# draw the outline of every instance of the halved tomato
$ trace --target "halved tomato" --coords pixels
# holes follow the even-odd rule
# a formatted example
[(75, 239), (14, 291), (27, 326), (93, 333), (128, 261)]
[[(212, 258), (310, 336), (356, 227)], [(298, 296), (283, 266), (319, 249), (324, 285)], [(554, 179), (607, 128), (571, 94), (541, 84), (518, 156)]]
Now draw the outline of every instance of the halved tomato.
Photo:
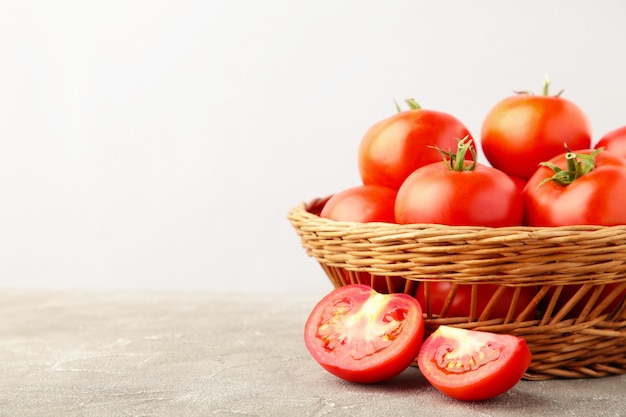
[(363, 383), (372, 383), (384, 381), (398, 375), (414, 361), (419, 351), (424, 336), (424, 325), (421, 307), (415, 299), (405, 294), (380, 294), (367, 285), (351, 284), (334, 290), (317, 303), (305, 324), (304, 339), (307, 348), (315, 360), (325, 369), (334, 375), (352, 382)]
[(476, 331), (446, 326), (441, 326), (424, 341), (418, 356), (418, 366), (425, 378), (436, 388), (445, 394), (456, 399), (473, 401), (489, 399), (505, 392), (511, 388), (520, 380), (530, 364), (532, 355), (524, 339), (510, 335)]

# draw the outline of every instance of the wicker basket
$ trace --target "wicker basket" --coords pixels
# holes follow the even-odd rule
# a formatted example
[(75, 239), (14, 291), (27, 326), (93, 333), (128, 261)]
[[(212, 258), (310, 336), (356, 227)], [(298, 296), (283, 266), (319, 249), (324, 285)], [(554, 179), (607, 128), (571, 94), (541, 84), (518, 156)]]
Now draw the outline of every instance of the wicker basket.
[[(476, 294), (484, 284), (497, 284), (502, 291), (512, 286), (515, 291), (507, 317), (488, 320), (471, 313), (469, 317), (447, 317), (445, 305), (440, 315), (431, 314), (429, 295), (426, 290), (425, 323), (427, 334), (442, 324), (477, 330), (511, 334), (524, 338), (533, 354), (533, 359), (524, 379), (533, 380), (597, 377), (626, 373), (626, 230), (626, 226), (580, 226), (549, 228), (509, 227), (503, 228), (453, 227), (436, 225), (338, 222), (318, 217), (326, 198), (302, 204), (289, 211), (288, 218), (300, 238), (306, 253), (318, 261), (334, 286), (338, 287), (352, 283), (364, 283), (384, 292), (403, 292), (415, 296), (418, 285), (429, 286), (428, 282), (445, 281), (453, 283), (450, 296), (461, 285), (472, 285), (471, 311), (475, 311)], [(537, 294), (521, 313), (515, 315), (519, 293), (524, 286), (537, 287)], [(581, 285), (581, 289), (562, 308), (556, 308), (556, 299), (565, 285)], [(583, 297), (585, 292), (589, 299), (577, 316), (571, 318), (570, 309)], [(613, 287), (609, 295), (599, 296), (608, 283)], [(497, 302), (502, 292), (496, 290), (489, 305)], [(607, 312), (607, 306), (616, 300), (618, 306)]]

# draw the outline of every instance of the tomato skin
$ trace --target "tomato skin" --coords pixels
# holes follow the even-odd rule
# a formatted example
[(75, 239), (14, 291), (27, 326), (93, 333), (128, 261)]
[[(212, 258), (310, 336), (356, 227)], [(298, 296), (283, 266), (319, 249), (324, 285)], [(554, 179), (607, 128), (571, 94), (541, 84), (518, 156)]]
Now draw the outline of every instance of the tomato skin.
[(602, 148), (626, 159), (626, 125), (617, 129), (611, 131), (605, 134), (598, 142), (594, 147), (596, 149)]
[[(406, 177), (419, 167), (441, 160), (441, 156), (437, 150), (429, 147), (434, 146), (444, 150), (456, 149), (457, 140), (471, 135), (462, 122), (450, 114), (438, 111), (423, 109), (416, 109), (400, 112), (373, 125), (365, 134), (361, 140), (358, 152), (358, 167), (363, 184), (371, 184), (380, 185), (395, 189), (399, 188)], [(466, 159), (470, 158), (469, 153)]]
[(526, 185), (527, 183), (527, 179), (519, 178), (521, 177), (510, 176), (510, 177), (513, 181), (521, 193)]
[(476, 226), (499, 227), (521, 225), (523, 217), (523, 204), (521, 194), (511, 178), (497, 169), (477, 163), (474, 171), (451, 171), (445, 162), (441, 161), (417, 169), (407, 178), (398, 191), (395, 206), (396, 222), (400, 224), (417, 223), (441, 224), (455, 226)]
[[(626, 192), (626, 160), (608, 151), (602, 150), (595, 156), (596, 165), (594, 170), (580, 177), (568, 185), (560, 185), (553, 181), (549, 181), (539, 186), (542, 181), (553, 176), (554, 170), (544, 166), (540, 167), (530, 179), (523, 191), (525, 214), (524, 223), (529, 226), (539, 227), (545, 226), (590, 225), (603, 225), (608, 226), (626, 224)], [(566, 168), (565, 152), (548, 161), (562, 169)], [(574, 152), (578, 154), (590, 154), (593, 150), (587, 149)]]
[[(426, 314), (429, 306), (431, 314), (440, 315), (451, 289), (454, 284), (450, 282), (439, 281), (428, 283), (429, 299), (430, 303), (426, 304), (425, 283), (420, 283), (415, 296)], [(446, 313), (446, 317), (470, 317), (470, 312), (472, 285), (459, 285)], [(497, 304), (491, 307), (488, 316), (484, 319), (506, 318), (515, 293), (515, 288), (511, 287), (505, 289)], [(488, 284), (481, 284), (477, 291), (476, 310), (474, 318), (480, 318), (486, 307), (499, 286)], [(533, 286), (527, 287), (521, 287), (513, 317), (519, 316), (539, 291)], [(537, 309), (529, 313), (525, 320), (533, 319)]]
[(483, 122), (481, 130), (481, 144), (484, 155), (492, 166), (510, 175), (526, 179), (530, 178), (541, 162), (546, 161), (563, 152), (565, 142), (572, 149), (585, 149), (591, 147), (591, 128), (586, 114), (571, 101), (555, 96), (539, 96), (524, 94), (519, 94), (505, 98), (497, 103), (488, 113)]
[(375, 383), (389, 379), (401, 373), (416, 359), (424, 334), (424, 325), (421, 307), (414, 298), (405, 294), (379, 294), (367, 285), (353, 284), (335, 289), (319, 301), (306, 321), (304, 335), (305, 345), (315, 360), (330, 373), (345, 380), (357, 383)]
[[(524, 339), (511, 335), (482, 332), (445, 326), (441, 326), (425, 340), (418, 355), (418, 366), (425, 378), (438, 390), (449, 396), (460, 400), (475, 401), (490, 399), (511, 389), (524, 375), (532, 359), (531, 353)], [(453, 367), (454, 371), (447, 371), (446, 364), (465, 364), (461, 369)], [(473, 358), (479, 366), (471, 366), (468, 361), (469, 356)], [(479, 357), (479, 352), (484, 352), (485, 358)]]
[(384, 222), (395, 223), (394, 209), (396, 190), (385, 187), (372, 185), (363, 185), (349, 188), (341, 191), (331, 197), (325, 204), (319, 216), (340, 221), (365, 222)]

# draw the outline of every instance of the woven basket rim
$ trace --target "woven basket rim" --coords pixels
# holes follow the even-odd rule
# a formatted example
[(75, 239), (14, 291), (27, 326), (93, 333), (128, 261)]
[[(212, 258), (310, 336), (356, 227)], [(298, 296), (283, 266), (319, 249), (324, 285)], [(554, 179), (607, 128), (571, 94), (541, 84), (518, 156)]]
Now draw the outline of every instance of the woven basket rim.
[[(497, 283), (502, 285), (585, 284), (619, 283), (626, 281), (626, 225), (611, 226), (583, 225), (549, 227), (511, 226), (498, 228), (478, 226), (452, 226), (433, 224), (414, 224), (366, 223), (339, 221), (320, 217), (319, 212), (330, 196), (301, 203), (291, 209), (287, 217), (300, 236), (308, 254), (322, 263), (357, 271), (366, 271), (376, 275), (393, 276), (397, 275), (416, 280), (444, 280), (465, 283)], [(467, 269), (467, 274), (450, 270), (444, 263), (452, 265), (456, 262), (452, 257), (466, 249), (480, 258), (483, 265), (489, 262), (489, 256), (498, 255), (500, 262), (510, 262), (505, 267), (493, 266), (489, 269)], [(441, 276), (433, 277), (436, 267), (428, 265), (428, 272), (420, 265), (413, 267), (408, 257), (431, 256), (426, 262), (434, 262), (446, 270)], [(524, 254), (524, 262), (515, 264), (514, 260), (519, 248), (534, 250), (536, 255)], [(568, 254), (568, 258), (550, 261), (545, 257), (556, 252)], [(449, 255), (450, 260), (444, 261), (436, 256)], [(380, 251), (383, 261), (378, 260), (375, 251)], [(420, 242), (421, 248), (414, 249), (414, 242)], [(466, 268), (468, 256), (460, 263)], [(532, 275), (534, 279), (525, 280), (525, 275)], [(509, 261), (503, 254), (512, 255)], [(514, 272), (518, 265), (522, 270)], [(407, 255), (402, 248), (407, 248)]]
[(303, 201), (290, 210), (288, 216), (290, 219), (298, 215), (307, 217), (311, 220), (352, 230), (365, 229), (369, 229), (376, 227), (409, 231), (421, 231), (429, 229), (440, 229), (452, 232), (469, 232), (492, 231), (496, 230), (504, 232), (517, 233), (533, 233), (540, 237), (545, 234), (547, 236), (585, 232), (602, 231), (611, 231), (622, 234), (626, 237), (626, 225), (615, 225), (611, 226), (603, 225), (579, 225), (557, 226), (527, 226), (523, 225), (513, 226), (494, 227), (484, 226), (453, 226), (440, 224), (426, 223), (420, 223), (402, 224), (382, 222), (372, 222), (366, 223), (347, 221), (341, 221), (320, 217), (319, 214), (311, 211), (312, 207), (320, 206), (329, 199), (332, 195), (325, 197), (317, 198), (307, 201)]

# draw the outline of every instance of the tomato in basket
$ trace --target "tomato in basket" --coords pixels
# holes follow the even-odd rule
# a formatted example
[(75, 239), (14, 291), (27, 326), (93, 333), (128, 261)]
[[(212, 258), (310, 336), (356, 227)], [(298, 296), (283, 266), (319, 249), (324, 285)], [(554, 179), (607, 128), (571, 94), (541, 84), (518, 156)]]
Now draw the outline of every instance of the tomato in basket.
[[(523, 217), (523, 203), (520, 190), (509, 176), (500, 170), (475, 162), (475, 151), (471, 142), (467, 137), (457, 142), (456, 153), (442, 151), (443, 160), (418, 168), (406, 179), (398, 191), (395, 206), (396, 222), (400, 224), (417, 223), (429, 223), (456, 226), (473, 226), (500, 227), (521, 225)], [(463, 157), (468, 153), (472, 153), (474, 161), (469, 163)]]
[(341, 191), (333, 195), (325, 204), (320, 214), (321, 217), (339, 221), (366, 222), (384, 222), (395, 223), (394, 210), (394, 206), (396, 194), (396, 190), (381, 186), (373, 185), (363, 185), (349, 188)]
[(585, 149), (591, 147), (591, 128), (586, 114), (574, 103), (561, 97), (561, 93), (549, 95), (550, 81), (545, 79), (543, 89), (543, 95), (537, 95), (527, 92), (521, 92), (500, 101), (490, 110), (483, 121), (481, 132), (481, 146), (485, 156), (492, 166), (510, 175), (527, 179), (534, 173), (540, 162), (548, 160), (562, 152), (563, 143), (567, 142), (574, 149)]
[[(338, 221), (345, 221), (365, 223), (376, 222), (395, 223), (394, 207), (397, 191), (386, 187), (374, 185), (362, 185), (349, 188), (336, 193), (325, 203), (319, 216)], [(367, 272), (358, 272), (359, 282), (372, 286), (378, 292), (391, 292), (386, 279), (382, 277), (373, 277)], [(389, 277), (392, 288), (397, 292), (402, 290), (404, 286), (404, 277)], [(355, 283), (353, 281), (356, 274), (351, 275), (345, 268), (342, 272), (345, 282)]]
[[(479, 284), (476, 290), (476, 309), (472, 318), (480, 318), (485, 310), (489, 306), (489, 311), (485, 319), (506, 318), (515, 296), (516, 289), (512, 287), (506, 287), (495, 304), (488, 306), (492, 298), (501, 286), (489, 284)], [(436, 281), (427, 284), (423, 283), (419, 285), (415, 296), (425, 313), (440, 315), (453, 288), (454, 284), (450, 282)], [(454, 295), (445, 313), (444, 317), (469, 317), (471, 313), (470, 309), (471, 305), (472, 285), (458, 285), (455, 290)], [(519, 287), (519, 293), (512, 318), (517, 318), (533, 300), (538, 291), (536, 286)], [(521, 319), (528, 320), (534, 319), (537, 310), (536, 306)], [(426, 285), (428, 285), (428, 304), (426, 298)]]
[[(544, 163), (529, 180), (523, 192), (525, 207), (525, 223), (530, 226), (551, 226), (594, 225), (609, 226), (626, 224), (626, 167), (626, 159), (600, 147), (596, 149), (588, 149), (574, 152), (569, 150)], [(581, 289), (581, 285), (569, 285), (564, 287), (555, 304), (556, 312), (568, 304), (573, 296)], [(578, 318), (593, 294), (589, 292), (571, 308), (564, 318)], [(600, 314), (608, 313), (614, 310), (626, 292), (618, 295)], [(610, 284), (600, 293), (596, 306), (609, 296), (616, 285)], [(553, 294), (553, 290), (544, 297), (544, 304), (549, 302)]]
[(420, 305), (414, 298), (405, 294), (382, 294), (365, 285), (355, 284), (335, 289), (319, 301), (312, 311), (305, 324), (304, 338), (306, 347), (316, 361), (325, 369), (334, 375), (349, 381), (359, 383), (375, 383), (389, 379), (399, 374), (409, 366), (416, 358), (424, 336), (424, 324)]
[(483, 332), (446, 326), (441, 326), (425, 340), (420, 350), (417, 360), (420, 371), (433, 386), (445, 394), (456, 399), (474, 401), (490, 399), (511, 389), (523, 376), (531, 362), (532, 355), (524, 339), (512, 335)]
[(456, 140), (470, 135), (469, 131), (460, 120), (450, 114), (438, 111), (423, 109), (413, 100), (409, 98), (408, 102), (410, 109), (402, 112), (398, 107), (398, 113), (378, 122), (368, 129), (361, 140), (358, 152), (358, 166), (361, 178), (363, 183), (386, 186), (390, 188), (398, 189), (407, 176), (420, 167), (441, 159), (438, 153), (432, 146), (447, 150), (451, 148), (456, 148)]
[(626, 224), (626, 159), (602, 149), (573, 151), (569, 149), (541, 165), (529, 180), (522, 193), (524, 201), (525, 217), (525, 224), (536, 227), (547, 226), (594, 225), (610, 226)]
[(602, 148), (613, 153), (622, 157), (626, 158), (626, 126), (623, 126), (607, 133), (600, 139), (594, 147), (596, 149)]

